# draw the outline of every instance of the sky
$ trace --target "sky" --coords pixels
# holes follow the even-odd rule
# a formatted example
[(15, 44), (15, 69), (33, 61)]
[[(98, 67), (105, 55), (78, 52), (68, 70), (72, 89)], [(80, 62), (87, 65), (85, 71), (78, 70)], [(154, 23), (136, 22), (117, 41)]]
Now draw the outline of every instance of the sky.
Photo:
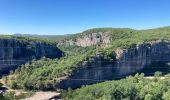
[(17, 33), (30, 34), (53, 35), (71, 34), (78, 33), (91, 28), (106, 27), (122, 28), (145, 29), (166, 26), (170, 26), (170, 0), (0, 0), (0, 34), (12, 34)]

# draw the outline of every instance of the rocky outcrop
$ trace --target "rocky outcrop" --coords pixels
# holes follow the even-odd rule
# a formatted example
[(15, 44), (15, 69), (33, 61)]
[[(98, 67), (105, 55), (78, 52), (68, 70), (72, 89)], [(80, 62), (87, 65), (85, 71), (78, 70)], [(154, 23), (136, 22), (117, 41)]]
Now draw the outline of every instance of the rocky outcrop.
[(74, 45), (85, 47), (99, 44), (106, 44), (110, 43), (112, 39), (111, 40), (111, 36), (107, 33), (109, 32), (98, 32), (96, 33), (82, 34), (82, 36), (80, 36), (74, 39), (63, 40), (58, 43), (58, 45), (63, 45), (67, 46)]
[(116, 61), (111, 60), (109, 61), (104, 60), (104, 59), (103, 55), (99, 54), (84, 62), (78, 65), (77, 65), (79, 69), (74, 70), (71, 75), (66, 78), (67, 79), (62, 80), (58, 83), (56, 85), (57, 88), (66, 88), (70, 87), (75, 88), (79, 87), (83, 85), (91, 84), (107, 80), (109, 80), (121, 78), (127, 75), (135, 73), (141, 70), (149, 65), (153, 63), (162, 62), (166, 62), (170, 61), (170, 43), (169, 41), (157, 40), (159, 41), (154, 41), (142, 44), (133, 48), (125, 49), (118, 49), (115, 51), (116, 55)]
[(53, 58), (55, 57), (58, 58), (62, 56), (62, 51), (59, 50), (55, 45), (51, 45), (47, 43), (35, 41), (18, 40), (12, 39), (0, 39), (0, 74), (4, 74), (9, 72), (9, 71), (14, 69), (18, 66), (22, 64), (32, 60), (33, 59), (37, 59), (44, 56), (46, 57)]

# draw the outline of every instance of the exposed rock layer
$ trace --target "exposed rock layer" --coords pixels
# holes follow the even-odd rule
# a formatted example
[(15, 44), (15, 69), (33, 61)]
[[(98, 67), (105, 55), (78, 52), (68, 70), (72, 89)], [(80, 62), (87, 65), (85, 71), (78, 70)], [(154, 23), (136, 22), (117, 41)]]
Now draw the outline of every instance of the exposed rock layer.
[(111, 42), (111, 38), (109, 34), (107, 33), (109, 32), (97, 32), (99, 33), (84, 34), (86, 35), (82, 34), (83, 35), (79, 37), (74, 39), (60, 41), (58, 44), (59, 45), (63, 45), (67, 46), (74, 45), (85, 47), (99, 44), (107, 44)]
[(56, 84), (56, 87), (59, 88), (66, 88), (70, 87), (75, 88), (79, 87), (82, 85), (92, 84), (95, 83), (107, 80), (110, 80), (120, 78), (130, 74), (135, 73), (141, 70), (146, 66), (151, 64), (152, 63), (162, 62), (166, 62), (170, 61), (170, 43), (169, 41), (165, 41), (159, 40), (158, 41), (154, 41), (149, 43), (145, 43), (138, 46), (134, 48), (124, 49), (126, 50), (121, 49), (115, 50), (117, 61), (105, 61), (103, 57), (103, 55), (97, 55), (90, 60), (83, 63), (79, 65), (76, 65), (81, 69), (78, 69), (74, 70), (72, 74), (67, 78), (63, 80)]
[(15, 69), (18, 66), (31, 60), (36, 58), (36, 59), (44, 56), (47, 57), (53, 58), (54, 57), (61, 57), (62, 53), (55, 45), (51, 45), (43, 42), (29, 41), (18, 40), (12, 39), (0, 39), (0, 72), (1, 74), (8, 73), (11, 69)]

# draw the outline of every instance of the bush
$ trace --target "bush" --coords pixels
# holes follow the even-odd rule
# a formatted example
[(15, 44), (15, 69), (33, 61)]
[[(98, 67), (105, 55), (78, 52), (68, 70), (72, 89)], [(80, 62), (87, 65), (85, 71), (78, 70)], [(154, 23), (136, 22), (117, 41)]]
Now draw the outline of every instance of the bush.
[(154, 77), (158, 77), (162, 76), (162, 72), (158, 71), (154, 73)]
[(15, 89), (19, 88), (18, 87), (17, 82), (15, 81), (11, 81), (10, 88)]

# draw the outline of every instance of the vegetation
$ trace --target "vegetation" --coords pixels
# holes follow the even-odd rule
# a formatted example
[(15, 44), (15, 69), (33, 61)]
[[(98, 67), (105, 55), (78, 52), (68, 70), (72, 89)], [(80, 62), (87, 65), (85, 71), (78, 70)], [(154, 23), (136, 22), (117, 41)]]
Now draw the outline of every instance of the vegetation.
[(44, 42), (50, 44), (55, 44), (55, 42), (51, 40), (37, 37), (29, 36), (21, 36), (7, 35), (0, 35), (0, 39), (12, 39), (21, 40), (29, 43), (35, 41), (40, 42)]
[(41, 90), (52, 89), (54, 84), (57, 82), (58, 78), (66, 76), (71, 73), (72, 70), (77, 67), (74, 65), (76, 65), (87, 59), (88, 56), (89, 58), (91, 53), (92, 55), (93, 49), (96, 47), (90, 47), (85, 48), (79, 47), (74, 47), (72, 48), (65, 48), (66, 52), (65, 50), (66, 55), (63, 57), (59, 59), (51, 59), (43, 57), (42, 59), (38, 60), (34, 60), (31, 62), (23, 65), (17, 69), (14, 73), (14, 75), (10, 75), (12, 76), (7, 79), (9, 79), (7, 83), (12, 87), (10, 88), (20, 88), (32, 90)]
[[(81, 100), (79, 99), (88, 100), (169, 100), (170, 96), (170, 77), (168, 76), (163, 80), (162, 81), (161, 76), (157, 76), (152, 79), (148, 79), (144, 77), (144, 74), (136, 74), (134, 77), (130, 76), (125, 79), (123, 79), (115, 81), (108, 81), (92, 85), (86, 86), (84, 86), (79, 89), (73, 90), (69, 89), (62, 94), (63, 99), (66, 100)], [(159, 72), (155, 73), (158, 74)], [(155, 80), (156, 77), (157, 80)]]
[(31, 92), (25, 93), (21, 93), (18, 95), (16, 95), (14, 91), (12, 91), (4, 93), (4, 95), (0, 94), (0, 100), (18, 100), (26, 98), (31, 96), (35, 93)]
[[(115, 60), (115, 57), (114, 50), (118, 48), (126, 48), (135, 47), (141, 44), (149, 41), (158, 40), (170, 40), (170, 28), (168, 27), (164, 27), (166, 28), (162, 28), (147, 30), (136, 30), (124, 28), (116, 28), (118, 29), (112, 28), (102, 28), (92, 29), (82, 32), (82, 33), (64, 37), (64, 41), (71, 39), (73, 40), (79, 37), (83, 37), (83, 36), (99, 32), (103, 32), (103, 34), (108, 34), (112, 37), (112, 41), (109, 45), (108, 47), (102, 47), (102, 45), (98, 45), (86, 47), (81, 47), (73, 45), (71, 46), (66, 46), (62, 45), (59, 47), (64, 53), (65, 51), (65, 56), (64, 56), (59, 59), (53, 59), (43, 58), (39, 60), (33, 60), (32, 62), (25, 64), (20, 67), (12, 74), (12, 78), (8, 78), (9, 84), (12, 88), (20, 88), (32, 90), (33, 89), (37, 90), (41, 89), (42, 90), (51, 89), (56, 82), (62, 77), (68, 76), (73, 70), (77, 68), (77, 65), (83, 62), (84, 61), (88, 60), (88, 58), (95, 56), (96, 53), (103, 53), (105, 57), (106, 60), (111, 59), (111, 58)], [(24, 40), (28, 40), (32, 41), (33, 40), (37, 40), (37, 37), (24, 37), (8, 36), (10, 37), (19, 39)], [(41, 39), (47, 41), (54, 43), (54, 38), (50, 41), (50, 37), (48, 39), (40, 38), (41, 41)], [(149, 94), (147, 98), (151, 97), (150, 96)]]
[(15, 91), (8, 91), (4, 90), (3, 84), (1, 82), (0, 85), (0, 100), (18, 100), (26, 98), (31, 96), (35, 93), (34, 92), (28, 91), (24, 93), (22, 91), (20, 94), (16, 94)]

